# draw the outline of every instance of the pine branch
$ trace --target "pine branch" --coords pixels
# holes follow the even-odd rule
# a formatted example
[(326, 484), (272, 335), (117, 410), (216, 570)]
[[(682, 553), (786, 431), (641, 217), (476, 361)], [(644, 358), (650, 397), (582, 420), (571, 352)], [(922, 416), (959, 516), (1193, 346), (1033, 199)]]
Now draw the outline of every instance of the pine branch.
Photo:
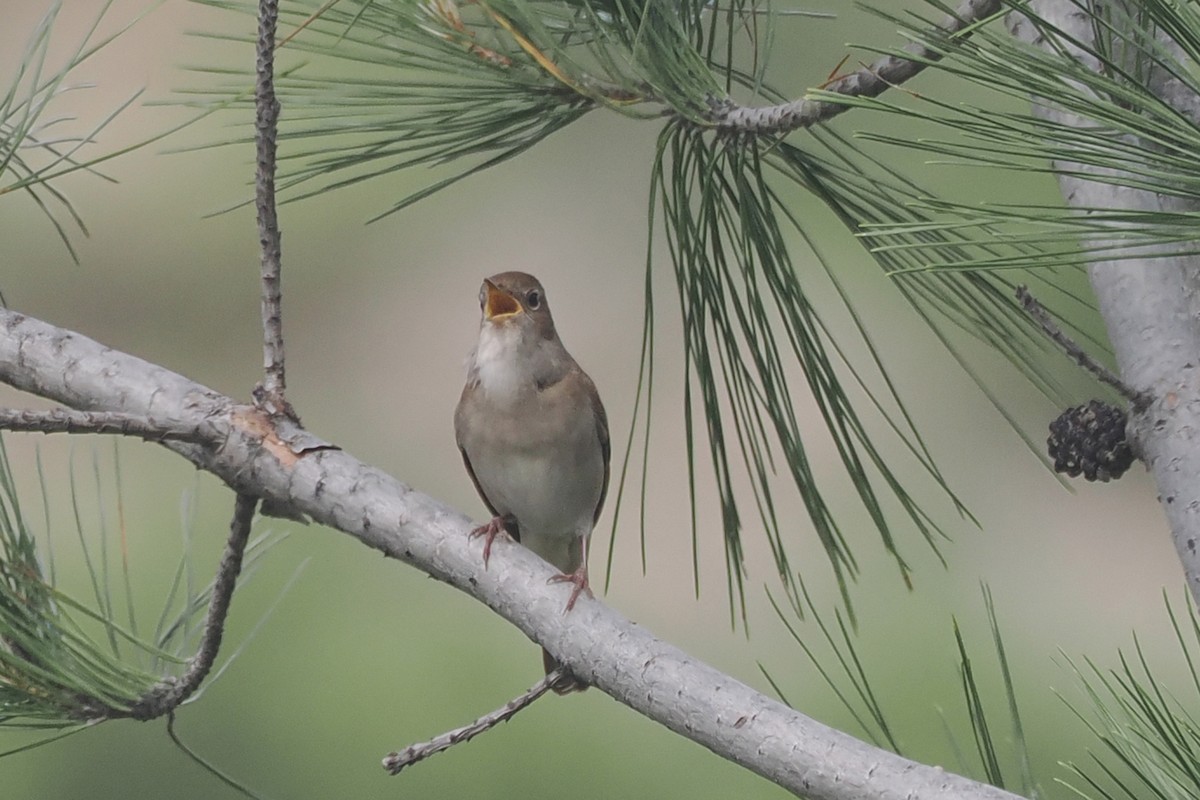
[(468, 540), (472, 524), (464, 515), (335, 449), (319, 449), (298, 454), (274, 444), (266, 415), (165, 369), (101, 345), (85, 337), (0, 308), (0, 381), (64, 404), (141, 415), (153, 408), (189, 423), (212, 422), (225, 442), (218, 450), (175, 441), (163, 444), (226, 481), (237, 492), (261, 497), (351, 535), (365, 545), (407, 563), (479, 599), (544, 647), (574, 674), (633, 709), (795, 793), (814, 800), (915, 797), (963, 800), (1013, 800), (1015, 795), (875, 748), (807, 717), (696, 660), (596, 600), (583, 597), (568, 619), (562, 614), (563, 588), (546, 583), (555, 571), (531, 552), (510, 543), (498, 542), (489, 568), (484, 570), (479, 548)]
[(1019, 285), (1016, 290), (1015, 294), (1023, 309), (1042, 328), (1043, 332), (1083, 369), (1089, 372), (1099, 381), (1112, 387), (1136, 408), (1144, 408), (1149, 402), (1149, 398), (1125, 384), (1118, 376), (1094, 358), (1076, 342), (1066, 334), (1029, 290), (1025, 285)]
[(256, 149), (256, 206), (261, 252), (262, 293), (261, 304), (264, 340), (264, 378), (260, 392), (256, 392), (256, 401), (270, 412), (296, 417), (286, 399), (286, 382), (282, 328), (281, 261), (281, 236), (277, 214), (275, 190), (276, 157), (280, 104), (275, 94), (274, 81), (274, 64), (275, 42), (278, 19), (278, 0), (260, 0), (258, 31), (256, 47), (255, 135)]
[(391, 753), (383, 759), (383, 766), (390, 774), (395, 775), (405, 768), (456, 745), (464, 743), (512, 718), (541, 697), (559, 681), (570, 680), (570, 674), (560, 667), (548, 674), (529, 689), (500, 708), (481, 717), (469, 724), (444, 733), (426, 742), (410, 745), (402, 750)]
[(144, 416), (122, 413), (77, 411), (69, 409), (55, 409), (44, 411), (0, 409), (0, 430), (23, 432), (85, 434), (113, 434), (140, 438), (149, 441), (181, 441), (199, 444), (215, 444), (214, 433), (206, 424), (194, 425)]
[[(763, 107), (742, 106), (730, 100), (724, 100), (714, 105), (713, 114), (714, 127), (723, 133), (764, 134), (779, 135), (827, 121), (849, 109), (850, 105), (805, 97), (786, 103)], [(839, 77), (820, 87), (824, 92), (851, 97), (874, 97), (912, 78), (942, 56), (914, 41), (904, 48), (911, 58), (894, 55), (884, 56), (852, 73)], [(1001, 8), (1001, 0), (963, 0), (954, 13), (948, 15), (937, 25), (937, 32), (942, 35), (966, 33), (973, 26), (996, 14)]]

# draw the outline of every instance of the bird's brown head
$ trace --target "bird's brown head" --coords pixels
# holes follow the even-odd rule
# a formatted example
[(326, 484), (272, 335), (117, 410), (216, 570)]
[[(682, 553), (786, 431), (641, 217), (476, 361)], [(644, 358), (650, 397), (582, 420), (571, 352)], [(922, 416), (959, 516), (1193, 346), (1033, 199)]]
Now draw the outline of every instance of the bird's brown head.
[(480, 293), (480, 301), (484, 321), (493, 324), (514, 324), (531, 325), (547, 336), (553, 335), (554, 327), (542, 284), (533, 276), (517, 270), (494, 275), (484, 280)]

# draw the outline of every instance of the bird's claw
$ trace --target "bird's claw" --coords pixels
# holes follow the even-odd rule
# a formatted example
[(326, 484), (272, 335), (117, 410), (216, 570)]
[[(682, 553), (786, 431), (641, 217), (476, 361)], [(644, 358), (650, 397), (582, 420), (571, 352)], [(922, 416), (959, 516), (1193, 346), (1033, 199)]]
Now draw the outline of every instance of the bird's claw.
[(470, 531), (468, 535), (471, 540), (482, 536), (486, 537), (483, 551), (483, 561), (485, 569), (487, 568), (493, 543), (499, 535), (508, 535), (503, 518), (494, 516), (488, 523), (477, 527)]
[(590, 598), (595, 597), (589, 585), (586, 565), (582, 565), (572, 573), (565, 573), (551, 577), (547, 583), (572, 583), (573, 589), (563, 613), (565, 614), (571, 611), (580, 595), (585, 593)]

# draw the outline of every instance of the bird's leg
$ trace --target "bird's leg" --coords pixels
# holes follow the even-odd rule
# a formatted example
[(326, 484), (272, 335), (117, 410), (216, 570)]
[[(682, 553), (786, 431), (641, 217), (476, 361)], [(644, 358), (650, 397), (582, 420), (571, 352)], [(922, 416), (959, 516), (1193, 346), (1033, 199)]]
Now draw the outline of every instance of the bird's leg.
[(587, 545), (588, 537), (580, 537), (580, 544), (582, 551), (582, 559), (579, 567), (571, 573), (564, 573), (550, 578), (548, 583), (571, 583), (574, 587), (564, 611), (564, 615), (572, 610), (579, 596), (585, 592), (589, 598), (594, 597), (589, 585), (587, 563)]
[(484, 535), (485, 541), (483, 552), (483, 562), (486, 570), (490, 557), (490, 553), (494, 540), (501, 534), (508, 535), (506, 523), (504, 517), (496, 516), (487, 523), (473, 529), (469, 534), (469, 538), (474, 539)]

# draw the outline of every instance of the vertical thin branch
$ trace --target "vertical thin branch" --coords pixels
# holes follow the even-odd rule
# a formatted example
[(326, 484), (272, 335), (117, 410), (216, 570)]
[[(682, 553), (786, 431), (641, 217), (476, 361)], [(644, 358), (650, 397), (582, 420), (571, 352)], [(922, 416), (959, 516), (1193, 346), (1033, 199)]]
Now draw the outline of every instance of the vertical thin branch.
[(274, 88), (274, 55), (278, 13), (278, 0), (260, 0), (256, 54), (256, 206), (261, 252), (262, 297), (261, 301), (264, 341), (264, 379), (255, 399), (270, 413), (283, 413), (293, 416), (285, 398), (286, 387), (281, 307), (281, 237), (278, 222), (275, 195), (277, 132), (280, 107)]

